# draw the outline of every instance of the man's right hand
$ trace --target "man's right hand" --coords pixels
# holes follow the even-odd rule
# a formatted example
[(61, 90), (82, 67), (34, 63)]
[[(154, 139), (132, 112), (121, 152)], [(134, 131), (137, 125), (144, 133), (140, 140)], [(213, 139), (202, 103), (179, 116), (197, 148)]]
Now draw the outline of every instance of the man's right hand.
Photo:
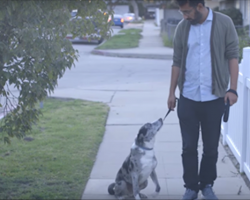
[(169, 92), (168, 104), (168, 108), (172, 110), (173, 112), (176, 105), (176, 101), (175, 92), (177, 85), (179, 75), (180, 71), (180, 67), (174, 66), (172, 67), (171, 76), (171, 80)]
[(174, 110), (174, 109), (176, 106), (176, 98), (174, 94), (170, 94), (168, 100), (168, 108), (172, 110), (173, 112)]

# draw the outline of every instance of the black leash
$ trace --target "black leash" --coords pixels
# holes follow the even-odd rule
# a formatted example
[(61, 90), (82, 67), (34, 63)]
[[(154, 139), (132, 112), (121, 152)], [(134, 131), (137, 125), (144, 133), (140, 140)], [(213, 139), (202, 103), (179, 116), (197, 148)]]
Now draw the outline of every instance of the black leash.
[(228, 121), (230, 109), (230, 103), (229, 99), (227, 99), (227, 103), (226, 103), (224, 112), (223, 121), (226, 122)]
[[(170, 108), (163, 119), (164, 122), (165, 119), (169, 114), (172, 110)], [(178, 98), (176, 98), (177, 103), (178, 102)]]
[[(223, 121), (226, 122), (228, 121), (230, 110), (230, 102), (228, 98), (227, 99), (227, 103), (226, 101), (224, 112)], [(234, 94), (238, 97), (238, 94), (236, 90), (230, 89), (225, 93), (230, 92)]]
[(163, 119), (164, 122), (165, 119), (169, 114), (172, 110), (170, 108)]

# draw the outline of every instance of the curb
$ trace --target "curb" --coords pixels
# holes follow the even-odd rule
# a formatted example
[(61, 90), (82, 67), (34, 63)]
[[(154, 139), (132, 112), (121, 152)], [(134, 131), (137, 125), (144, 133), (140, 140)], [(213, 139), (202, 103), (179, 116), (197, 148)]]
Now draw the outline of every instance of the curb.
[[(182, 195), (180, 194), (181, 195), (176, 194), (178, 195), (169, 194), (163, 195), (160, 194), (154, 197), (152, 194), (150, 195), (147, 194), (148, 198), (146, 199), (151, 200), (176, 200), (182, 199)], [(222, 194), (217, 194), (218, 198), (222, 200), (227, 200), (232, 199), (230, 200), (239, 199), (246, 200), (250, 200), (249, 194), (239, 194), (241, 195), (233, 194), (224, 195)], [(107, 194), (83, 194), (81, 200), (88, 199), (103, 199), (116, 200), (115, 196)], [(198, 199), (201, 199), (199, 194)]]
[(172, 55), (168, 54), (170, 55), (165, 54), (167, 55), (151, 54), (144, 54), (128, 53), (120, 53), (108, 52), (97, 50), (95, 50), (95, 49), (91, 51), (91, 54), (95, 55), (111, 57), (115, 57), (128, 58), (136, 58), (151, 59), (168, 60), (172, 60)]

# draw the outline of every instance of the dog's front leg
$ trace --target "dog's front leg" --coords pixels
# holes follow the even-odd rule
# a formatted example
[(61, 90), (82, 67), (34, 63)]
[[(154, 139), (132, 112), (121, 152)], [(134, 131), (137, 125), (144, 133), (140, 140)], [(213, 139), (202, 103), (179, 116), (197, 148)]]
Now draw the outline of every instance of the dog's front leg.
[(160, 187), (158, 180), (157, 175), (155, 171), (155, 168), (150, 175), (150, 176), (152, 180), (155, 184), (156, 186), (156, 191), (155, 189), (156, 195), (159, 194), (161, 188)]
[(131, 172), (132, 184), (134, 198), (137, 200), (140, 200), (141, 199), (139, 195), (139, 177), (137, 173), (135, 172)]

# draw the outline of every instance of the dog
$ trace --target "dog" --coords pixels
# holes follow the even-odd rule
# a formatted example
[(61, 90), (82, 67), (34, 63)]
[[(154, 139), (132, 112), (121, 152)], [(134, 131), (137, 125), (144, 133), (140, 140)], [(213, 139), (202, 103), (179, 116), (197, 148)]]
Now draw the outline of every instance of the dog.
[(161, 128), (163, 126), (163, 122), (162, 117), (156, 121), (152, 123), (147, 123), (141, 127), (139, 131), (131, 148), (130, 153), (123, 163), (116, 176), (115, 183), (110, 184), (108, 188), (109, 195), (114, 195), (118, 199), (129, 199), (133, 198), (138, 199), (143, 199), (148, 197), (140, 192), (140, 190), (146, 189), (148, 182), (149, 175), (150, 176), (156, 187), (155, 191), (157, 195), (160, 191), (160, 187), (155, 169), (157, 165), (157, 160), (155, 156), (154, 149), (153, 149), (155, 141), (155, 137), (157, 133)]

